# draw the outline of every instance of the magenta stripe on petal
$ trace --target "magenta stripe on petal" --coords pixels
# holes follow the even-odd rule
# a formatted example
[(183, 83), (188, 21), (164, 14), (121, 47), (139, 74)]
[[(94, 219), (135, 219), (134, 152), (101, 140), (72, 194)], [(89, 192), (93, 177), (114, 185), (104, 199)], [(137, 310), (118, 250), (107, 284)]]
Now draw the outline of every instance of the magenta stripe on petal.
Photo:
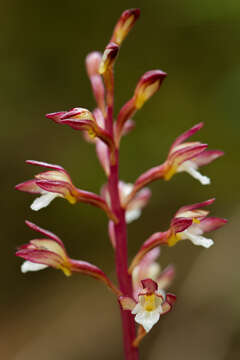
[(189, 205), (184, 206), (179, 209), (178, 210), (175, 215), (175, 216), (179, 215), (180, 217), (181, 213), (186, 213), (184, 212), (190, 211), (204, 207), (212, 204), (215, 200), (215, 198), (211, 198), (211, 199), (201, 202)]
[(171, 222), (171, 228), (175, 234), (176, 233), (181, 232), (185, 230), (190, 226), (192, 225), (192, 219), (186, 218), (182, 217), (184, 218), (178, 217), (180, 218), (173, 218), (173, 220)]
[(51, 164), (44, 162), (32, 160), (26, 160), (26, 163), (29, 164), (43, 167), (52, 169), (54, 170), (63, 171), (65, 172), (64, 168), (58, 165), (52, 164)]
[(198, 167), (206, 165), (210, 163), (216, 159), (224, 155), (224, 152), (219, 150), (206, 150), (194, 159), (195, 165), (196, 163)]
[(194, 126), (182, 134), (178, 137), (177, 138), (172, 145), (171, 148), (172, 149), (176, 146), (177, 146), (183, 142), (191, 136), (193, 135), (203, 127), (204, 123), (202, 122)]
[(53, 233), (40, 227), (33, 223), (27, 220), (25, 222), (27, 226), (33, 230), (38, 232), (51, 239), (54, 240), (60, 245), (64, 248), (63, 242), (62, 242), (60, 238)]
[(216, 217), (210, 217), (203, 219), (200, 223), (200, 227), (203, 232), (210, 232), (215, 230), (223, 226), (227, 223), (227, 219), (220, 218)]
[(16, 185), (15, 188), (17, 190), (34, 194), (38, 194), (41, 193), (41, 189), (39, 187), (36, 183), (36, 180), (32, 179), (34, 180), (29, 180)]

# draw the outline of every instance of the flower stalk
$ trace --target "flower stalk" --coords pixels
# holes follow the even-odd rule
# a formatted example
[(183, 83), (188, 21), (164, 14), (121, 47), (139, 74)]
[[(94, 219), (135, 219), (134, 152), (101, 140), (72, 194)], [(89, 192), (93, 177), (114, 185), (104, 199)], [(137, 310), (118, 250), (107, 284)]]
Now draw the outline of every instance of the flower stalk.
[(175, 275), (174, 265), (170, 265), (162, 271), (157, 259), (162, 248), (172, 247), (182, 240), (189, 240), (195, 245), (208, 248), (215, 243), (212, 239), (205, 237), (205, 234), (221, 227), (226, 223), (225, 219), (209, 216), (209, 211), (204, 208), (213, 203), (214, 199), (180, 207), (171, 220), (167, 230), (154, 232), (141, 246), (128, 267), (128, 249), (127, 224), (138, 219), (151, 198), (151, 190), (145, 186), (156, 180), (168, 181), (177, 173), (186, 172), (203, 185), (210, 184), (210, 179), (198, 171), (199, 167), (206, 165), (224, 154), (220, 150), (207, 150), (207, 145), (197, 141), (185, 141), (202, 128), (203, 123), (197, 124), (179, 136), (173, 143), (164, 162), (146, 171), (138, 177), (133, 185), (119, 179), (119, 155), (121, 138), (134, 129), (135, 123), (132, 117), (160, 88), (167, 74), (161, 70), (147, 71), (139, 80), (130, 100), (124, 104), (114, 120), (114, 66), (122, 43), (140, 15), (140, 9), (130, 9), (123, 12), (114, 29), (112, 36), (103, 53), (91, 52), (86, 59), (86, 68), (97, 107), (92, 111), (78, 106), (66, 111), (49, 113), (45, 116), (58, 124), (67, 125), (73, 129), (82, 132), (84, 140), (96, 146), (96, 154), (107, 178), (107, 183), (102, 188), (99, 195), (76, 187), (67, 171), (62, 166), (36, 161), (26, 161), (30, 164), (43, 167), (45, 171), (38, 174), (32, 179), (16, 185), (17, 190), (40, 195), (32, 202), (31, 209), (37, 211), (48, 206), (57, 197), (64, 198), (72, 205), (80, 202), (96, 206), (105, 212), (108, 217), (108, 230), (115, 257), (115, 263), (118, 286), (114, 284), (101, 268), (86, 261), (70, 258), (61, 239), (53, 233), (26, 220), (27, 226), (45, 237), (34, 239), (18, 248), (16, 255), (25, 260), (21, 266), (22, 273), (32, 272), (49, 268), (59, 269), (67, 276), (74, 274), (87, 275), (99, 280), (112, 291), (120, 306), (125, 360), (139, 360), (139, 344), (163, 316), (171, 311), (176, 300), (176, 295), (166, 292)]

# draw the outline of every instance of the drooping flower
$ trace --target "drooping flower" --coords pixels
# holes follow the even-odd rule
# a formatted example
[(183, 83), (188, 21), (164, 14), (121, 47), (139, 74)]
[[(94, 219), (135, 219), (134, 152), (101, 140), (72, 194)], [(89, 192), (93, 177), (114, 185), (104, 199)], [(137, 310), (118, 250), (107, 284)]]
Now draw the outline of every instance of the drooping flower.
[(40, 227), (26, 220), (26, 225), (31, 229), (45, 236), (41, 239), (34, 239), (22, 246), (17, 250), (16, 255), (26, 260), (24, 262), (21, 266), (21, 271), (24, 273), (31, 271), (38, 271), (50, 267), (62, 270), (65, 275), (68, 276), (75, 272), (91, 276), (101, 281), (107, 285), (117, 296), (121, 295), (120, 291), (113, 284), (101, 269), (94, 265), (85, 261), (71, 259), (67, 253), (63, 243), (60, 238), (51, 232)]
[(210, 184), (210, 179), (202, 174), (198, 171), (198, 167), (206, 165), (224, 154), (222, 151), (216, 150), (206, 150), (207, 145), (197, 141), (193, 142), (186, 142), (184, 141), (202, 128), (203, 123), (199, 123), (179, 136), (172, 145), (166, 160), (163, 164), (150, 169), (141, 175), (136, 181), (134, 185), (134, 190), (131, 195), (134, 196), (134, 193), (151, 182), (161, 178), (166, 180), (170, 180), (174, 174), (181, 172), (186, 172), (196, 179), (200, 181), (202, 185)]
[(79, 107), (75, 107), (68, 111), (57, 112), (46, 114), (46, 117), (50, 119), (59, 124), (64, 124), (68, 125), (75, 130), (84, 131), (88, 132), (89, 136), (93, 138), (97, 137), (103, 141), (109, 148), (112, 154), (113, 154), (115, 148), (113, 140), (110, 134), (102, 127), (98, 123), (93, 113), (88, 110), (84, 108)]
[(43, 162), (28, 160), (27, 163), (45, 168), (52, 169), (49, 171), (43, 172), (39, 174), (35, 175), (35, 179), (29, 180), (25, 182), (19, 184), (14, 187), (18, 190), (35, 194), (40, 194), (41, 196), (35, 199), (31, 206), (31, 209), (37, 211), (49, 205), (51, 201), (57, 197), (61, 197), (66, 199), (72, 204), (76, 203), (78, 198), (78, 192), (73, 184), (69, 175), (65, 169), (58, 165), (50, 164)]
[(182, 207), (176, 213), (171, 222), (170, 227), (167, 231), (154, 233), (145, 241), (134, 258), (129, 268), (129, 272), (132, 272), (135, 267), (148, 252), (160, 245), (167, 245), (172, 246), (181, 240), (189, 239), (194, 244), (207, 248), (213, 245), (213, 240), (201, 236), (206, 232), (211, 232), (223, 226), (227, 221), (226, 219), (215, 217), (208, 217), (209, 211), (201, 209), (203, 207), (212, 204), (215, 199), (211, 199), (206, 201)]
[(36, 198), (32, 204), (30, 209), (37, 211), (49, 205), (53, 199), (57, 197), (61, 197), (67, 199), (71, 204), (75, 204), (77, 202), (81, 202), (88, 203), (103, 209), (111, 220), (116, 221), (116, 219), (110, 208), (102, 197), (94, 193), (79, 189), (74, 186), (70, 177), (66, 170), (60, 166), (31, 160), (27, 160), (26, 163), (52, 169), (49, 171), (43, 172), (39, 174), (35, 175), (35, 178), (19, 184), (14, 187), (18, 190), (34, 194), (40, 194), (40, 197)]
[(26, 220), (26, 224), (32, 229), (40, 233), (46, 237), (42, 239), (36, 239), (32, 240), (27, 244), (23, 245), (17, 250), (16, 255), (26, 260), (21, 266), (21, 270), (24, 274), (29, 271), (37, 271), (48, 267), (52, 267), (56, 269), (61, 269), (67, 276), (71, 275), (72, 271), (72, 267), (70, 259), (67, 254), (63, 242), (56, 235), (46, 230), (41, 228), (34, 224)]
[(201, 166), (206, 165), (224, 154), (222, 151), (214, 150), (206, 151), (207, 145), (203, 144), (199, 142), (183, 142), (187, 139), (201, 129), (204, 123), (199, 123), (181, 135), (175, 140), (170, 149), (169, 153), (168, 158), (165, 163), (164, 178), (165, 180), (169, 180), (176, 172), (186, 172), (196, 179), (200, 181), (202, 185), (210, 184), (210, 179), (207, 177), (202, 175), (197, 169)]
[(152, 328), (159, 320), (161, 315), (165, 314), (171, 310), (172, 306), (176, 299), (175, 295), (168, 293), (165, 298), (161, 290), (158, 288), (158, 284), (154, 281), (149, 278), (141, 281), (143, 289), (140, 294), (139, 292), (137, 304), (132, 298), (126, 297), (120, 297), (119, 300), (124, 310), (131, 310), (132, 314), (135, 315), (135, 320), (138, 324), (142, 325), (146, 332), (149, 332)]
[[(211, 204), (216, 200), (212, 199), (206, 201), (199, 203), (182, 207), (178, 210), (173, 219), (171, 223), (171, 234), (168, 239), (168, 245), (171, 246), (175, 245), (178, 241), (188, 239), (195, 245), (202, 246), (208, 248), (214, 244), (213, 240), (202, 236), (206, 232), (210, 232), (215, 230), (223, 226), (228, 220), (216, 217), (208, 217), (209, 211), (200, 209)], [(181, 231), (176, 231), (176, 227), (179, 222), (189, 224), (186, 228)]]

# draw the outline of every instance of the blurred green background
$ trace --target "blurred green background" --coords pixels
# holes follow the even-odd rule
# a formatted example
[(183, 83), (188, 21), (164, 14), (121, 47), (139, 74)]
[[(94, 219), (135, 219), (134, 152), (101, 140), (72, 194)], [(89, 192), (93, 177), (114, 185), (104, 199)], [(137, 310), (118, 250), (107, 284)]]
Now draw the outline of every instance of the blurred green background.
[(129, 99), (139, 77), (147, 70), (160, 68), (169, 74), (160, 91), (136, 116), (137, 128), (122, 141), (121, 158), (121, 179), (132, 183), (140, 173), (164, 160), (170, 145), (177, 135), (201, 121), (205, 121), (205, 128), (194, 138), (208, 143), (210, 149), (222, 149), (227, 153), (225, 157), (202, 169), (202, 173), (212, 177), (212, 186), (203, 186), (186, 174), (179, 174), (169, 182), (157, 182), (152, 185), (153, 196), (141, 219), (129, 225), (129, 252), (131, 257), (150, 233), (167, 229), (171, 217), (179, 206), (205, 200), (216, 195), (217, 201), (211, 208), (213, 215), (229, 218), (229, 225), (213, 234), (215, 246), (208, 250), (194, 246), (189, 242), (183, 242), (170, 249), (164, 248), (161, 255), (162, 267), (174, 262), (177, 270), (177, 276), (170, 290), (178, 296), (175, 309), (158, 323), (141, 345), (141, 359), (179, 359), (232, 360), (239, 359), (240, 352), (239, 337), (240, 300), (239, 279), (239, 171), (240, 9), (239, 1), (194, 0), (104, 1), (2, 1), (0, 6), (1, 28), (0, 36), (1, 56), (0, 62), (2, 127), (0, 133), (2, 148), (2, 226), (1, 297), (0, 346), (2, 359), (30, 360), (59, 360), (122, 359), (120, 319), (116, 302), (109, 292), (99, 283), (84, 277), (76, 276), (66, 279), (61, 272), (50, 270), (24, 275), (20, 273), (20, 259), (14, 257), (15, 248), (36, 236), (23, 224), (26, 218), (58, 234), (64, 240), (70, 256), (95, 263), (114, 278), (114, 257), (106, 232), (107, 220), (100, 210), (81, 204), (73, 206), (60, 199), (55, 201), (46, 209), (36, 213), (28, 208), (34, 197), (13, 191), (14, 184), (31, 178), (37, 169), (23, 163), (25, 159), (34, 159), (62, 165), (69, 171), (75, 184), (81, 188), (98, 192), (105, 178), (95, 156), (94, 147), (83, 140), (81, 134), (67, 127), (57, 125), (44, 117), (45, 113), (81, 106), (91, 109), (95, 106), (84, 66), (85, 56), (92, 50), (103, 50), (109, 40), (114, 25), (123, 10), (132, 7), (141, 7), (141, 18), (122, 46), (116, 68), (116, 111)]

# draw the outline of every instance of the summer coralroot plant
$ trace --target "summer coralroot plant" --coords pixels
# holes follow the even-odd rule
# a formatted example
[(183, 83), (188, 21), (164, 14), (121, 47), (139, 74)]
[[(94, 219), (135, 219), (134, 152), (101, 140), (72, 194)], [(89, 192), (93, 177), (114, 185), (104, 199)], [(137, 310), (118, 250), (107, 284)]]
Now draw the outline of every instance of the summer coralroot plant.
[(95, 145), (97, 156), (107, 178), (107, 182), (102, 188), (100, 195), (79, 189), (73, 183), (67, 171), (60, 166), (36, 161), (27, 161), (28, 164), (42, 167), (44, 171), (39, 173), (35, 177), (16, 186), (18, 190), (38, 195), (30, 207), (36, 211), (47, 206), (56, 197), (64, 198), (72, 204), (83, 202), (99, 207), (105, 212), (109, 220), (108, 231), (115, 255), (118, 286), (114, 284), (100, 268), (85, 261), (71, 259), (67, 254), (64, 244), (56, 235), (26, 220), (27, 226), (39, 233), (44, 237), (32, 240), (18, 249), (16, 255), (26, 260), (21, 267), (22, 272), (35, 271), (50, 267), (62, 270), (67, 277), (74, 273), (79, 273), (91, 276), (103, 282), (115, 294), (120, 307), (122, 322), (125, 360), (137, 360), (139, 343), (165, 313), (171, 310), (176, 299), (174, 294), (164, 292), (174, 278), (174, 269), (171, 265), (161, 272), (156, 260), (159, 255), (161, 246), (167, 245), (171, 247), (181, 240), (189, 239), (193, 244), (209, 248), (214, 240), (203, 237), (203, 233), (212, 231), (224, 225), (226, 220), (215, 217), (209, 217), (205, 206), (211, 205), (214, 199), (195, 204), (181, 207), (173, 217), (167, 230), (155, 233), (146, 240), (128, 267), (127, 238), (126, 224), (140, 217), (142, 210), (147, 204), (151, 196), (151, 192), (146, 186), (156, 179), (170, 180), (173, 175), (179, 172), (186, 172), (206, 186), (211, 181), (197, 170), (224, 154), (220, 151), (207, 150), (207, 145), (197, 141), (186, 140), (202, 128), (202, 123), (196, 125), (179, 136), (173, 143), (164, 162), (140, 175), (133, 185), (119, 180), (119, 150), (122, 137), (132, 130), (135, 124), (132, 118), (145, 102), (159, 90), (167, 74), (161, 70), (152, 70), (145, 73), (139, 80), (131, 98), (121, 109), (115, 121), (113, 116), (114, 100), (114, 66), (121, 44), (139, 17), (140, 13), (139, 9), (131, 9), (123, 12), (115, 27), (110, 41), (103, 53), (93, 52), (86, 57), (86, 67), (97, 106), (93, 112), (81, 107), (76, 107), (68, 111), (63, 111), (47, 114), (46, 117), (58, 124), (65, 124), (82, 133), (85, 140)]

